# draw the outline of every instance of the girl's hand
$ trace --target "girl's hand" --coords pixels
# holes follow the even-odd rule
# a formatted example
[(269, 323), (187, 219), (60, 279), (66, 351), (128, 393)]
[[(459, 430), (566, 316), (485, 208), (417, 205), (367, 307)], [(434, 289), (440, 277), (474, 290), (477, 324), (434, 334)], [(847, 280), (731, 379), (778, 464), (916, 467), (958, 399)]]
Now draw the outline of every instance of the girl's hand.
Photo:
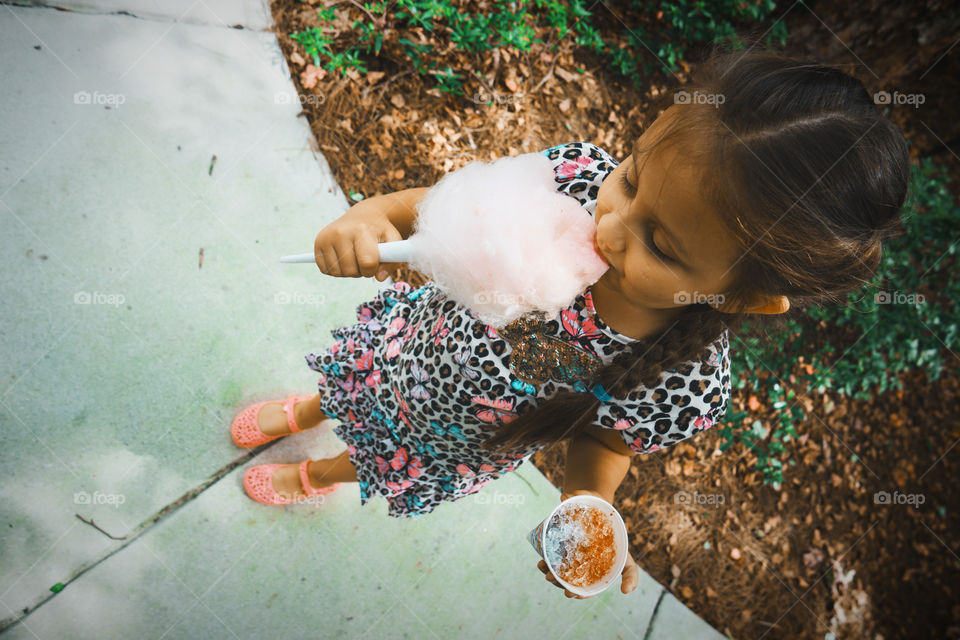
[(386, 278), (388, 270), (396, 267), (398, 263), (380, 263), (377, 243), (403, 240), (402, 235), (382, 211), (375, 197), (353, 205), (345, 214), (322, 229), (315, 238), (314, 250), (316, 262), (322, 273), (336, 277), (375, 277), (379, 282)]
[[(621, 592), (627, 594), (633, 591), (638, 586), (639, 580), (639, 569), (628, 549), (628, 556), (621, 575)], [(581, 596), (574, 594), (559, 584), (554, 577), (547, 566), (545, 560), (541, 559), (538, 563), (538, 569), (545, 574), (545, 579), (560, 588), (564, 589), (566, 598), (587, 599), (593, 596)], [(576, 495), (593, 495), (602, 499), (607, 500), (603, 496), (596, 492), (588, 490), (578, 490), (561, 494), (561, 501)]]

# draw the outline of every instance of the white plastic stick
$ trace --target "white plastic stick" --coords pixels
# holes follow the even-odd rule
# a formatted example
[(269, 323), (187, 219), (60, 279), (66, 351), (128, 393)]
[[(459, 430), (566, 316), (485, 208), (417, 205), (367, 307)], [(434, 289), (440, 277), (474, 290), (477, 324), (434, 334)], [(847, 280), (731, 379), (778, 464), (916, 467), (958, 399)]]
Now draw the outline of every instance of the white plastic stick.
[[(383, 243), (378, 244), (380, 263), (393, 262), (408, 262), (412, 255), (412, 247), (409, 239)], [(281, 263), (315, 263), (315, 255), (312, 253), (304, 253), (284, 256), (279, 259)]]
[(280, 263), (315, 263), (316, 259), (314, 253), (307, 253), (303, 254), (299, 254), (284, 256), (280, 258)]
[(413, 256), (413, 246), (410, 239), (377, 244), (380, 255), (380, 262), (384, 263), (389, 262), (408, 262)]

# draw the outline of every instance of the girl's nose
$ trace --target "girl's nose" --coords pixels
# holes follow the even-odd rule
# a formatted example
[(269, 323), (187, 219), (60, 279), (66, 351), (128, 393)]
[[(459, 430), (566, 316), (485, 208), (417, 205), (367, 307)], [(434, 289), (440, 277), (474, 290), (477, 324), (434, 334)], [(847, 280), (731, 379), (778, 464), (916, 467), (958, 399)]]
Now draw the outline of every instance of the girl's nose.
[(614, 210), (599, 219), (596, 234), (596, 241), (599, 249), (609, 257), (613, 257), (623, 251), (625, 243), (624, 236), (627, 231)]

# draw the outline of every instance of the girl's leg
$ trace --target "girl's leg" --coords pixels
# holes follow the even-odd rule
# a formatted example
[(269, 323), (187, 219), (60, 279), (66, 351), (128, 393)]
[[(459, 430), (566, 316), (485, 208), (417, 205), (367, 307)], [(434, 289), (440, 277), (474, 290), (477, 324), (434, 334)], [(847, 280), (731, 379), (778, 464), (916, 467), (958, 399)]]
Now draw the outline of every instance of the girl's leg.
[(318, 393), (309, 400), (295, 404), (294, 409), (294, 417), (296, 424), (302, 428), (311, 428), (318, 425), (323, 421), (331, 418), (320, 409), (322, 395)]
[[(351, 462), (347, 450), (332, 458), (313, 460), (308, 464), (308, 478), (312, 487), (317, 488), (327, 487), (339, 482), (356, 482), (358, 478), (355, 468)], [(272, 478), (274, 489), (283, 496), (296, 497), (305, 495), (299, 473), (299, 463), (294, 463), (277, 468), (274, 472)]]
[[(286, 415), (282, 407), (282, 402), (273, 402), (264, 406), (261, 410), (258, 417), (258, 425), (262, 432), (269, 436), (285, 435), (290, 433)], [(330, 419), (320, 408), (322, 397), (320, 393), (307, 400), (295, 403), (293, 412), (295, 422), (299, 428), (303, 430), (315, 427), (325, 420)]]
[(329, 486), (337, 482), (355, 482), (359, 479), (356, 470), (349, 458), (348, 452), (345, 450), (335, 457), (311, 461), (308, 467), (308, 473), (312, 485), (316, 487)]

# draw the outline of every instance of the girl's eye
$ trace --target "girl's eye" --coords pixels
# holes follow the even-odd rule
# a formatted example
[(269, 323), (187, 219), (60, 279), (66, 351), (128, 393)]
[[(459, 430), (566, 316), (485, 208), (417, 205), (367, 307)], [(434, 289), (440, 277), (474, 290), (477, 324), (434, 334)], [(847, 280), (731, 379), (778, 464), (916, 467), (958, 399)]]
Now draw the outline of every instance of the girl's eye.
[[(661, 260), (671, 262), (674, 260), (668, 256), (659, 249), (654, 241), (652, 228), (648, 227), (646, 235), (646, 243), (650, 251)], [(627, 176), (628, 171), (625, 170), (621, 175), (621, 184), (626, 193), (632, 198), (636, 196), (637, 192), (637, 188), (628, 181)]]
[(632, 197), (636, 196), (637, 188), (630, 183), (627, 178), (627, 171), (624, 171), (621, 175), (621, 182), (622, 186), (626, 193)]
[(659, 249), (654, 241), (652, 228), (648, 228), (647, 235), (647, 243), (649, 248), (654, 255), (663, 260), (669, 262), (674, 260), (665, 254)]

